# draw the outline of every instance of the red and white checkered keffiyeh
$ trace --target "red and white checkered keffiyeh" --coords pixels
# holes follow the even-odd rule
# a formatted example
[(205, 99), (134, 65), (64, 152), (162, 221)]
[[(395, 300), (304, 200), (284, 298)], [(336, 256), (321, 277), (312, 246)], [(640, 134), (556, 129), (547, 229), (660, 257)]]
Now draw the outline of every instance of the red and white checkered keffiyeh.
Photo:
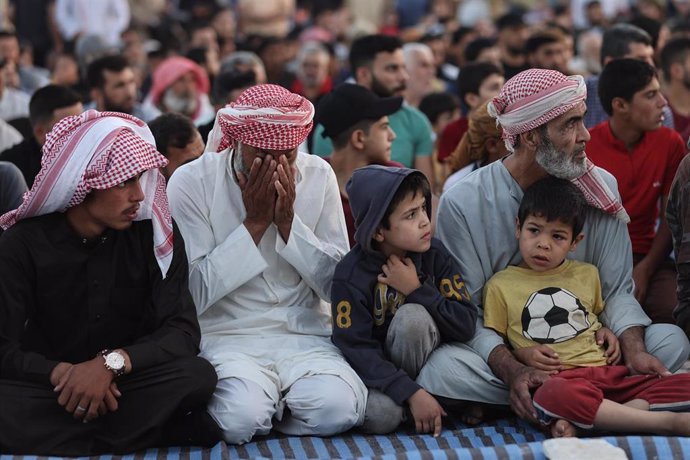
[(280, 86), (268, 84), (254, 86), (244, 91), (235, 102), (218, 111), (213, 129), (209, 135), (206, 151), (220, 152), (229, 147), (233, 140), (261, 149), (276, 150), (287, 150), (296, 148), (303, 142), (313, 127), (314, 106), (309, 100)]
[(567, 76), (557, 71), (541, 69), (531, 69), (521, 72), (506, 82), (501, 91), (487, 106), (488, 113), (497, 120), (502, 129), (506, 147), (511, 153), (517, 136), (540, 126), (567, 112), (579, 103), (585, 100), (587, 92), (583, 77), (579, 75)]
[[(518, 74), (506, 82), (499, 95), (488, 104), (487, 109), (490, 115), (496, 118), (502, 129), (506, 147), (509, 151), (514, 152), (513, 146), (518, 135), (539, 127), (565, 113), (586, 99), (587, 92), (584, 80), (580, 75), (567, 76), (557, 71), (541, 69), (529, 69)], [(627, 223), (630, 219), (622, 205), (589, 160), (587, 160), (586, 173), (572, 181), (584, 195), (589, 205), (604, 211)]]
[(82, 202), (91, 191), (111, 188), (141, 173), (140, 184), (145, 197), (141, 204), (135, 220), (152, 220), (155, 255), (164, 278), (172, 260), (173, 246), (172, 221), (168, 205), (165, 181), (158, 169), (168, 162), (156, 149), (153, 135), (145, 123), (133, 116), (120, 113), (90, 110), (80, 115), (67, 117), (56, 124), (47, 136), (43, 147), (42, 166), (30, 191), (25, 194), (22, 204), (16, 209), (0, 216), (0, 226), (6, 229), (23, 219), (53, 212), (61, 212)]
[[(191, 60), (180, 56), (174, 56), (166, 59), (158, 65), (152, 75), (152, 86), (147, 97), (154, 106), (159, 104), (166, 90), (187, 73), (191, 73), (198, 90), (198, 95), (202, 94), (208, 94), (210, 89), (210, 83), (206, 72), (202, 67)], [(196, 112), (192, 117), (193, 119), (197, 116), (200, 109), (199, 103)]]
[(586, 172), (581, 176), (571, 180), (583, 194), (588, 204), (605, 212), (612, 215), (626, 223), (630, 222), (629, 216), (621, 203), (608, 186), (595, 168), (595, 166), (588, 158)]

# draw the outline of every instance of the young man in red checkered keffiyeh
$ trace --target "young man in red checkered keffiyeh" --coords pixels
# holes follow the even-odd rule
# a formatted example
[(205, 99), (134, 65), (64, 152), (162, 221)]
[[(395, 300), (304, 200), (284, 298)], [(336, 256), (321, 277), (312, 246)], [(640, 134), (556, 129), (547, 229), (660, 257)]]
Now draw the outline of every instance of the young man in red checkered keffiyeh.
[(274, 428), (290, 435), (332, 435), (362, 423), (366, 401), (366, 388), (330, 340), (330, 307), (321, 299), (329, 299), (334, 267), (349, 248), (337, 181), (331, 167), (318, 157), (297, 151), (312, 128), (314, 109), (310, 101), (277, 85), (258, 85), (245, 90), (236, 101), (219, 111), (204, 156), (175, 170), (167, 189), (173, 214), (186, 240), (190, 267), (190, 288), (196, 304), (203, 336), (202, 355), (214, 364), (220, 381), (208, 409), (222, 429), (227, 443), (243, 443)]
[[(583, 124), (586, 91), (581, 77), (564, 75), (554, 70), (529, 69), (510, 79), (489, 106), (504, 132), (505, 144), (513, 153), (503, 159), (481, 168), (455, 185), (442, 196), (438, 210), (437, 235), (456, 258), (473, 302), (482, 306), (484, 285), (494, 274), (510, 265), (519, 265), (522, 261), (515, 236), (517, 212), (525, 189), (540, 179), (551, 175), (576, 181), (590, 170), (599, 176), (595, 183), (611, 192), (612, 201), (619, 201), (615, 179), (606, 171), (588, 164), (584, 148), (590, 136)], [(690, 345), (683, 332), (677, 326), (666, 324), (651, 324), (633, 295), (631, 247), (623, 217), (604, 195), (593, 194), (596, 200), (587, 207), (583, 232), (585, 236), (570, 258), (595, 265), (599, 270), (606, 309), (600, 319), (619, 339), (625, 363), (635, 372), (664, 375), (679, 368), (688, 356)], [(519, 416), (535, 422), (536, 416), (529, 390), (540, 386), (549, 374), (519, 363), (506, 346), (502, 337), (488, 329), (479, 326), (468, 347), (448, 346), (435, 353), (429, 367), (451, 368), (453, 372), (421, 375), (417, 381), (430, 392), (454, 399), (511, 406)], [(482, 409), (476, 408), (468, 412), (481, 415)]]
[[(188, 267), (182, 238), (169, 215), (164, 181), (158, 169), (167, 162), (156, 150), (153, 137), (146, 124), (130, 115), (92, 111), (60, 120), (49, 134), (43, 148), (42, 169), (20, 207), (0, 217), (0, 225), (7, 230), (0, 239), (0, 407), (0, 451), (7, 453), (74, 456), (131, 452), (159, 445), (194, 442), (213, 445), (219, 438), (219, 429), (205, 410), (217, 378), (210, 363), (197, 356), (200, 336), (194, 305), (188, 289)], [(192, 426), (205, 427), (197, 433)]]

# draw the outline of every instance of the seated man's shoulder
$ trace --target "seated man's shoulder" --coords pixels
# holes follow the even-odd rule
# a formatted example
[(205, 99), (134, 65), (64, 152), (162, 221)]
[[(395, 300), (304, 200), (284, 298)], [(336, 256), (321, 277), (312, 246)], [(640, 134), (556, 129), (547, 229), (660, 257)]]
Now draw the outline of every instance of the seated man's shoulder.
[(396, 118), (406, 124), (417, 126), (418, 123), (421, 123), (425, 126), (430, 126), (429, 122), (425, 115), (418, 109), (414, 107), (407, 104), (403, 104), (400, 109), (396, 112), (389, 116), (389, 118), (395, 120)]
[(505, 167), (497, 161), (486, 166), (479, 168), (461, 179), (457, 182), (442, 195), (442, 200), (450, 200), (463, 206), (471, 204), (484, 202), (487, 198), (491, 200), (498, 190), (497, 184), (503, 183), (499, 169)]
[(3, 232), (0, 238), (0, 247), (12, 247), (24, 244), (30, 247), (43, 240), (52, 239), (56, 234), (55, 230), (60, 225), (61, 213), (51, 213), (20, 220)]

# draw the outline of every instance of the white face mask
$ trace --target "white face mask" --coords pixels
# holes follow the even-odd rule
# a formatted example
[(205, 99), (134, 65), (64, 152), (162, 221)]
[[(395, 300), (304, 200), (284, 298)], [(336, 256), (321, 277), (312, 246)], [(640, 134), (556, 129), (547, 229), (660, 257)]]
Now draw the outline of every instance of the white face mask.
[(168, 88), (163, 95), (162, 102), (168, 111), (180, 113), (190, 117), (193, 116), (197, 108), (198, 102), (196, 98), (190, 96), (180, 97), (173, 93), (172, 88)]

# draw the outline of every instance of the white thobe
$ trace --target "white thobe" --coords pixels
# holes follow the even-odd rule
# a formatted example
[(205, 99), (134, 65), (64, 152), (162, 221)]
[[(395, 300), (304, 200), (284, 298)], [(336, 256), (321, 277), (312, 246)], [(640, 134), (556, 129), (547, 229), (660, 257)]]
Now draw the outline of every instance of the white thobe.
[[(340, 376), (355, 392), (362, 414), (367, 390), (330, 340), (331, 328), (329, 303), (331, 281), (336, 264), (348, 250), (347, 233), (336, 178), (330, 166), (320, 158), (300, 152), (296, 159), (296, 194), (292, 227), (287, 244), (280, 236), (275, 225), (270, 225), (257, 246), (243, 223), (246, 215), (242, 194), (232, 170), (230, 149), (220, 153), (206, 152), (201, 158), (178, 169), (172, 177), (167, 190), (173, 215), (185, 240), (190, 266), (190, 289), (197, 307), (202, 334), (202, 355), (214, 364), (220, 379), (235, 377), (250, 380), (260, 385), (268, 395), (283, 393), (298, 379), (308, 375), (325, 374)], [(320, 368), (314, 368), (314, 360), (318, 361)]]

